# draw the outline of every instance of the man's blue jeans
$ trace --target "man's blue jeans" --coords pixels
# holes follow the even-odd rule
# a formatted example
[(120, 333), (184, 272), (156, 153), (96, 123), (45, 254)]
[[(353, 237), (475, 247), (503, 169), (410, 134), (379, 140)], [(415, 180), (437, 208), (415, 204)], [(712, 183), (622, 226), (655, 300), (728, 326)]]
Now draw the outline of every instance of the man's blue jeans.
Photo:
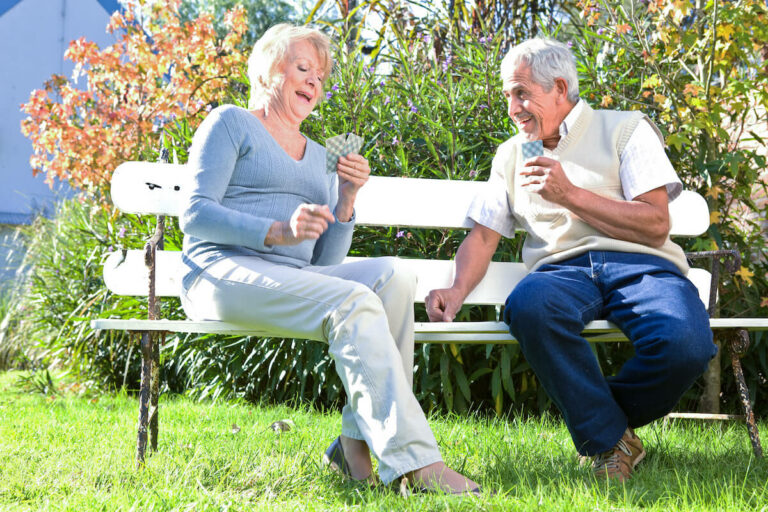
[[(706, 310), (693, 284), (683, 276), (674, 264), (660, 257), (630, 253), (592, 251), (560, 263), (544, 265), (524, 278), (507, 299), (504, 319), (544, 388), (561, 411), (578, 451), (583, 455), (594, 455), (609, 450), (622, 436), (627, 426), (639, 427), (667, 414), (697, 377), (701, 375), (716, 352)], [(635, 353), (615, 376), (605, 377), (589, 344), (581, 335), (584, 325), (595, 319), (606, 319), (616, 324), (634, 344)]]

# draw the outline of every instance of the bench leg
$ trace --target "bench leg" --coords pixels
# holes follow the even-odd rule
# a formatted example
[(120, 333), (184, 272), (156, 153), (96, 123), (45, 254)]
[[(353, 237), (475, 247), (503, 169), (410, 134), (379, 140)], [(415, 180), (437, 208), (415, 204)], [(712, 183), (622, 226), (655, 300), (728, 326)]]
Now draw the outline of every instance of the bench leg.
[[(149, 427), (149, 443), (151, 451), (157, 451), (158, 437), (158, 420), (159, 380), (160, 363), (159, 359), (160, 345), (158, 338), (152, 344), (152, 359), (150, 387)], [(164, 341), (165, 336), (163, 332), (162, 339)], [(158, 335), (154, 333), (153, 337)]]
[(732, 367), (737, 384), (739, 395), (744, 411), (744, 415), (748, 431), (754, 454), (758, 458), (762, 458), (762, 449), (759, 437), (759, 432), (756, 423), (754, 413), (749, 400), (749, 391), (744, 376), (742, 367), (740, 361), (740, 355), (745, 352), (749, 344), (749, 337), (747, 331), (743, 329), (739, 329), (735, 333), (731, 334), (729, 345), (731, 353)]
[(141, 343), (142, 365), (140, 390), (138, 431), (137, 442), (136, 465), (138, 470), (144, 465), (147, 442), (148, 420), (148, 407), (150, 399), (150, 390), (152, 366), (152, 337), (149, 332), (145, 331), (141, 333)]

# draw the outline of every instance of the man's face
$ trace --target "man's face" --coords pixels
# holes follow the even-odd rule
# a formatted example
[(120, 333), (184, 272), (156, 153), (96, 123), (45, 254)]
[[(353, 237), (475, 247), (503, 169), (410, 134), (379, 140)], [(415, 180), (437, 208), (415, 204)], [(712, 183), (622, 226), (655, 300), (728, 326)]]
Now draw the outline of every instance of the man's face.
[(503, 92), (508, 104), (508, 114), (520, 131), (526, 134), (527, 140), (536, 140), (554, 137), (559, 134), (559, 127), (562, 121), (559, 117), (558, 98), (561, 93), (556, 83), (550, 91), (546, 91), (542, 86), (533, 81), (529, 66), (521, 63), (512, 74), (505, 77), (503, 83)]

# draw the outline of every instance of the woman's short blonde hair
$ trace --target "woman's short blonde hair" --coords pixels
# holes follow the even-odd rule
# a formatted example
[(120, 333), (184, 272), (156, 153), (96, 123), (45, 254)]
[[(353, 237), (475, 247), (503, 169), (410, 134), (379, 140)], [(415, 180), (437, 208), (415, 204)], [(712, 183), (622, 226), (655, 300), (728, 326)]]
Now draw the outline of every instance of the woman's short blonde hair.
[(283, 23), (274, 26), (267, 30), (255, 44), (248, 60), (248, 69), (247, 73), (250, 81), (250, 88), (249, 109), (256, 109), (265, 107), (277, 94), (283, 78), (281, 67), (287, 57), (290, 46), (293, 42), (308, 41), (316, 49), (323, 71), (323, 80), (329, 76), (333, 64), (333, 60), (330, 53), (330, 39), (318, 30), (309, 27), (292, 25)]

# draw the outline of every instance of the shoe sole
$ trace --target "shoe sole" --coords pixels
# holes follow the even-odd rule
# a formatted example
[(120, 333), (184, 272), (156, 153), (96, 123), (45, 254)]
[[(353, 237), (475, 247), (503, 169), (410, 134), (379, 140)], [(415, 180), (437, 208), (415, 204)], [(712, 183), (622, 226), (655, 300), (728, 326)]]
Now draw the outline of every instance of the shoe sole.
[(646, 456), (646, 451), (643, 449), (641, 453), (638, 456), (633, 463), (632, 468), (633, 472), (635, 468)]

